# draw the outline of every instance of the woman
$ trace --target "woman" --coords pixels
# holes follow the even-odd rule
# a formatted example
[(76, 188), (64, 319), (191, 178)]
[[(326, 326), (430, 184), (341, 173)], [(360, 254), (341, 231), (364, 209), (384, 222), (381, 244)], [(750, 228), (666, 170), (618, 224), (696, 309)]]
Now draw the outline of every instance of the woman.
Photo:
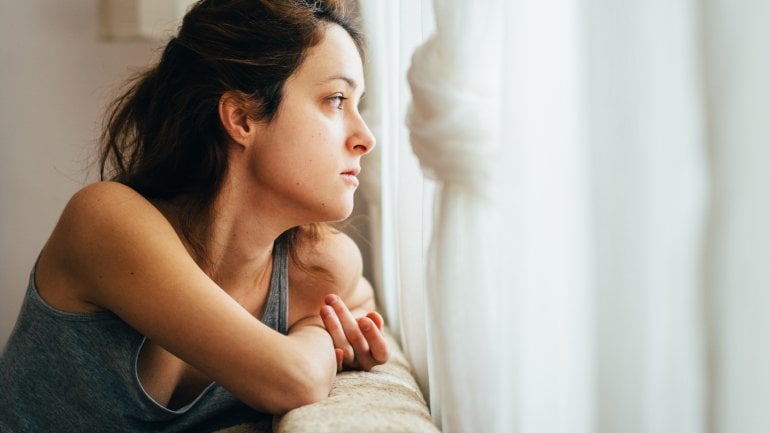
[(202, 0), (191, 9), (157, 65), (133, 82), (108, 113), (101, 151), (102, 177), (112, 179), (88, 186), (71, 198), (33, 270), (25, 303), (0, 364), (0, 431), (182, 431), (205, 428), (226, 418), (231, 424), (260, 412), (277, 414), (327, 397), (336, 372), (343, 368), (368, 369), (389, 359), (370, 285), (361, 276), (361, 254), (349, 238), (317, 223), (345, 219), (352, 209), (360, 160), (376, 143), (356, 108), (364, 93), (360, 33), (339, 1)]

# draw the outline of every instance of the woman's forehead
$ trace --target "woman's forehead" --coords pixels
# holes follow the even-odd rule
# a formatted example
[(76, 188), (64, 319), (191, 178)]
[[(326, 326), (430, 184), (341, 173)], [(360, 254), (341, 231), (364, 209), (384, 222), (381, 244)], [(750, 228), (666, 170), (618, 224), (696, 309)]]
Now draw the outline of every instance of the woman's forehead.
[(297, 80), (305, 82), (309, 85), (317, 85), (321, 83), (338, 80), (353, 88), (362, 88), (364, 79), (362, 61), (357, 46), (349, 34), (341, 26), (334, 24), (328, 24), (320, 42), (309, 49), (302, 63), (292, 76)]

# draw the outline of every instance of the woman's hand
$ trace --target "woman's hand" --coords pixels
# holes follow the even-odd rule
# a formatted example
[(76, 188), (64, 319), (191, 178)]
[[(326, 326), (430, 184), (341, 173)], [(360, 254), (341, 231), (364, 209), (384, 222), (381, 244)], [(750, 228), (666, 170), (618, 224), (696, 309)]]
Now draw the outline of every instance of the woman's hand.
[(369, 371), (372, 367), (387, 362), (389, 355), (389, 348), (382, 332), (384, 322), (382, 316), (373, 310), (357, 320), (339, 296), (331, 294), (324, 299), (326, 305), (322, 307), (320, 313), (326, 329), (332, 337), (334, 344), (338, 371), (345, 369)]

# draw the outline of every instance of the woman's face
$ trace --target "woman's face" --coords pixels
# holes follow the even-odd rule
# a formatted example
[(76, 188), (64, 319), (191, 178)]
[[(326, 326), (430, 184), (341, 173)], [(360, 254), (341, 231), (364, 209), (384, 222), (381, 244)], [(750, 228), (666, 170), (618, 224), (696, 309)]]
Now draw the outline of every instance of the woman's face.
[(256, 180), (260, 201), (268, 199), (278, 212), (287, 212), (287, 217), (296, 218), (303, 223), (342, 220), (352, 212), (354, 192), (358, 185), (357, 175), (360, 169), (360, 158), (374, 147), (375, 140), (359, 113), (358, 105), (364, 91), (364, 79), (361, 59), (353, 40), (342, 27), (330, 23), (321, 42), (309, 50), (303, 62), (285, 83), (281, 102), (276, 117), (269, 123), (257, 123), (256, 145), (250, 163), (252, 177)]

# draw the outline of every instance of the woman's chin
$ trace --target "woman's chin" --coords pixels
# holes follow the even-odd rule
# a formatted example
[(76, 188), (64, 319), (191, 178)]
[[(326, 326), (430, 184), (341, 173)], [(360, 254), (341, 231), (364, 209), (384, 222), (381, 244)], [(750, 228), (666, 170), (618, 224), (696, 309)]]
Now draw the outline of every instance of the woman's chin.
[(351, 206), (336, 213), (330, 214), (326, 222), (338, 222), (347, 219), (352, 213), (353, 208), (352, 205)]
[[(342, 201), (332, 204), (327, 203), (315, 208), (306, 215), (305, 219), (307, 223), (337, 222), (344, 220), (350, 216), (353, 210), (353, 200), (348, 201)], [(307, 211), (311, 209), (306, 209)]]
[(342, 202), (336, 206), (327, 208), (326, 222), (335, 222), (344, 220), (348, 218), (352, 213), (354, 204), (352, 198), (351, 200)]

